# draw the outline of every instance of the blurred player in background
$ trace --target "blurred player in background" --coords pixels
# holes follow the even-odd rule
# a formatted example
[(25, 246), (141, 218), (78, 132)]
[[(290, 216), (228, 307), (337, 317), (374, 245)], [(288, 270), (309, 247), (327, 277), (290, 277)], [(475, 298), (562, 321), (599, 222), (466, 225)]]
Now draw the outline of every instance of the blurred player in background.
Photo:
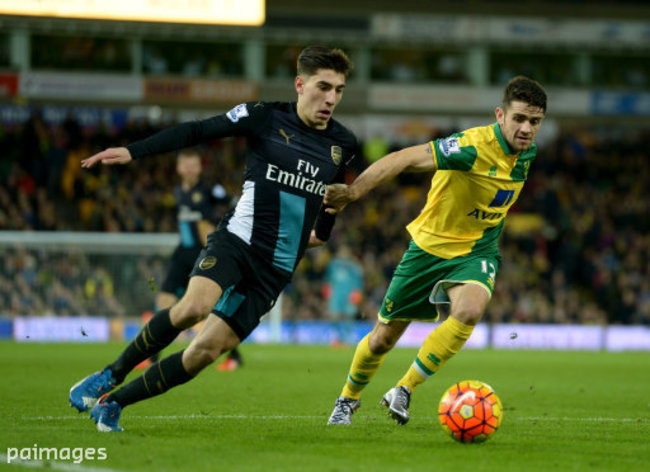
[(361, 301), (364, 281), (362, 266), (356, 259), (350, 247), (341, 243), (335, 255), (327, 265), (324, 276), (325, 285), (324, 290), (328, 302), (327, 311), (329, 319), (336, 322), (337, 339), (333, 340), (332, 345), (352, 345), (354, 341), (354, 322), (359, 310), (359, 306)]
[(358, 343), (346, 383), (330, 417), (329, 424), (350, 424), (352, 413), (359, 408), (361, 394), (411, 321), (434, 321), (438, 319), (440, 305), (449, 306), (449, 315), (424, 341), (415, 360), (404, 377), (383, 396), (382, 402), (398, 425), (409, 422), (410, 397), (415, 388), (437, 372), (465, 343), (483, 314), (492, 295), (501, 259), (498, 242), (508, 210), (517, 200), (537, 151), (534, 141), (546, 113), (546, 94), (540, 83), (518, 75), (506, 85), (501, 105), (495, 109), (497, 123), (470, 129), (450, 136), (389, 154), (371, 165), (349, 186), (339, 184), (328, 187), (325, 203), (331, 207), (328, 211), (337, 212), (376, 186), (393, 178), (402, 172), (435, 172), (425, 206), (417, 218), (406, 227), (412, 239), (392, 278), (373, 330)]
[[(306, 249), (323, 244), (329, 239), (334, 222), (334, 215), (327, 213), (322, 205), (327, 185), (344, 181), (346, 165), (357, 152), (357, 140), (351, 132), (331, 118), (342, 97), (351, 63), (342, 50), (315, 46), (304, 49), (298, 59), (295, 86), (297, 102), (251, 102), (238, 105), (227, 113), (204, 120), (177, 125), (126, 147), (110, 148), (82, 161), (82, 167), (89, 168), (97, 164), (126, 164), (137, 158), (185, 148), (206, 140), (245, 135), (247, 139), (246, 165), (242, 195), (235, 208), (222, 218), (217, 230), (208, 236), (207, 245), (196, 260), (186, 292), (172, 308), (158, 311), (115, 361), (77, 383), (70, 389), (69, 402), (80, 411), (92, 409), (91, 414), (99, 431), (121, 431), (118, 421), (123, 407), (159, 394), (190, 380), (224, 353), (237, 347), (258, 325), (261, 317), (270, 310), (293, 274)], [(202, 320), (206, 322), (187, 348), (156, 362), (142, 375), (113, 391), (137, 364), (170, 344), (179, 333)]]
[[(174, 188), (174, 194), (180, 238), (180, 242), (173, 252), (168, 271), (160, 290), (156, 295), (156, 311), (171, 308), (185, 292), (196, 259), (207, 242), (207, 236), (216, 229), (216, 221), (221, 217), (217, 213), (217, 206), (227, 206), (231, 200), (220, 183), (211, 187), (200, 180), (203, 167), (200, 153), (196, 148), (181, 150), (177, 157), (176, 171), (182, 182)], [(235, 348), (228, 355), (224, 361), (216, 367), (220, 370), (234, 370), (242, 364), (241, 354)], [(159, 359), (157, 354), (139, 364), (135, 367), (142, 370)]]

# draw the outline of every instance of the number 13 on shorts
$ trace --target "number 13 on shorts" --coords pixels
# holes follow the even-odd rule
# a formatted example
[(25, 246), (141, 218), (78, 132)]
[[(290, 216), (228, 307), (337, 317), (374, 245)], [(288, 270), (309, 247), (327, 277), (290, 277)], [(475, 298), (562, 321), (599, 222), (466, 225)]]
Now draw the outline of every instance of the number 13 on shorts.
[(482, 260), (480, 262), (481, 264), (481, 268), (483, 273), (488, 274), (491, 279), (494, 279), (496, 275), (496, 269), (493, 263), (486, 260)]

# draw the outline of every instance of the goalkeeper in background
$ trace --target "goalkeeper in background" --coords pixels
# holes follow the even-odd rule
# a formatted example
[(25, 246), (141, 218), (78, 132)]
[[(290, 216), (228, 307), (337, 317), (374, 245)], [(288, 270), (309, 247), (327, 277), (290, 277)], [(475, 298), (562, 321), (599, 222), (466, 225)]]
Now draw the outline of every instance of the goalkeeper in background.
[(414, 361), (402, 379), (384, 395), (381, 401), (397, 424), (406, 424), (410, 417), (408, 409), (414, 389), (433, 375), (464, 345), (483, 314), (492, 295), (501, 258), (498, 243), (507, 212), (519, 196), (537, 151), (534, 141), (546, 114), (546, 94), (540, 84), (523, 76), (516, 76), (506, 85), (501, 105), (495, 109), (496, 123), (466, 130), (451, 136), (389, 154), (371, 165), (349, 186), (342, 184), (329, 186), (324, 200), (334, 214), (376, 186), (393, 178), (402, 172), (435, 172), (425, 206), (417, 218), (406, 227), (412, 239), (395, 271), (378, 316), (379, 320), (371, 332), (358, 343), (346, 381), (329, 420), (329, 424), (350, 424), (352, 413), (359, 408), (361, 394), (411, 321), (434, 321), (438, 319), (438, 306), (449, 305), (449, 315), (424, 341)]

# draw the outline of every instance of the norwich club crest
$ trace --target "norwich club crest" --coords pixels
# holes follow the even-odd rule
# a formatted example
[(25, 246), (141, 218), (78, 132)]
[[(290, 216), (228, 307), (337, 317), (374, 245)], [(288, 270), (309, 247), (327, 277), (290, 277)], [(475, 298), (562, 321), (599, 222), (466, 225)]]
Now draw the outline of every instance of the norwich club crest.
[(331, 157), (333, 161), (336, 165), (339, 165), (342, 159), (342, 148), (339, 146), (333, 145), (335, 146), (331, 146)]

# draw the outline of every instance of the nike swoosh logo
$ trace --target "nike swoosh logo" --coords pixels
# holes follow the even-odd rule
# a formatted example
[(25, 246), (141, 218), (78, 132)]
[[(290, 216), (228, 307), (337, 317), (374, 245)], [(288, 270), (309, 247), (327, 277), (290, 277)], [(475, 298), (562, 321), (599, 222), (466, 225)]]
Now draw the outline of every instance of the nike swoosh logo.
[(452, 411), (457, 411), (459, 406), (461, 405), (466, 398), (470, 398), (470, 396), (472, 400), (476, 400), (476, 393), (472, 390), (466, 392), (457, 399), (452, 408)]

